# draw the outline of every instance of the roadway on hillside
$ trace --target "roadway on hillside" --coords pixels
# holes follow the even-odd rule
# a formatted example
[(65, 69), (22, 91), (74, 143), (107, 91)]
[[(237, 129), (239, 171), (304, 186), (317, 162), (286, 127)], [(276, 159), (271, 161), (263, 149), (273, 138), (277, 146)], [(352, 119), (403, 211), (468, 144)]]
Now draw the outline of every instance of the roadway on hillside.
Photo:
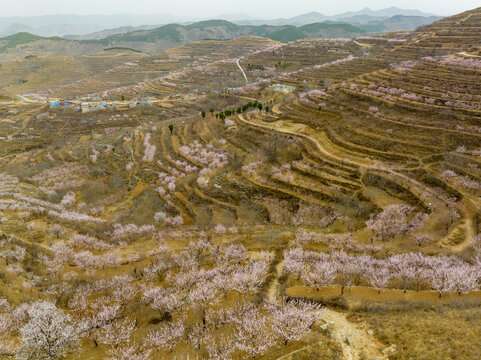
[(239, 68), (241, 71), (245, 79), (246, 83), (246, 85), (248, 84), (248, 80), (246, 75), (242, 67), (239, 62), (240, 60), (241, 59), (237, 59), (236, 63)]
[(16, 97), (20, 98), (20, 100), (30, 103), (35, 103), (36, 101), (29, 99), (22, 95), (17, 94), (14, 96), (18, 96)]

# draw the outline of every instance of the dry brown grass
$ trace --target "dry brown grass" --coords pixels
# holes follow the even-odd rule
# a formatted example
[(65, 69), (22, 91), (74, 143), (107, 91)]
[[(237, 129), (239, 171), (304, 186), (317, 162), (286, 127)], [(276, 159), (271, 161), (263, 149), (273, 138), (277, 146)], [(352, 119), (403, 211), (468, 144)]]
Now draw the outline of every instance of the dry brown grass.
[(375, 337), (388, 346), (395, 343), (397, 350), (389, 359), (402, 360), (406, 359), (421, 360), (435, 359), (446, 360), (477, 359), (481, 358), (481, 309), (478, 304), (451, 306), (430, 306), (424, 305), (382, 304), (364, 303), (353, 308), (349, 317), (351, 321), (366, 323), (374, 332)]

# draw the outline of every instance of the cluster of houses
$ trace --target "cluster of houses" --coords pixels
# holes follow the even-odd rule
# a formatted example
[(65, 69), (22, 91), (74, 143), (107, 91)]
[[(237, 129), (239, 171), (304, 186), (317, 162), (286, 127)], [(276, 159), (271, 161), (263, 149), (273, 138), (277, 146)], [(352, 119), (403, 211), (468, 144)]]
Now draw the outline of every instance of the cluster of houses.
[[(139, 99), (135, 98), (128, 101), (108, 102), (104, 101), (100, 98), (89, 98), (87, 102), (86, 99), (63, 99), (52, 101), (45, 101), (49, 106), (51, 108), (63, 108), (77, 110), (84, 113), (102, 110), (120, 110), (142, 106), (148, 106), (155, 105), (168, 108), (174, 107), (174, 105), (163, 102), (152, 97), (143, 97)], [(188, 94), (176, 94), (165, 96), (163, 100), (165, 101), (174, 100), (194, 100), (197, 95), (190, 93)]]

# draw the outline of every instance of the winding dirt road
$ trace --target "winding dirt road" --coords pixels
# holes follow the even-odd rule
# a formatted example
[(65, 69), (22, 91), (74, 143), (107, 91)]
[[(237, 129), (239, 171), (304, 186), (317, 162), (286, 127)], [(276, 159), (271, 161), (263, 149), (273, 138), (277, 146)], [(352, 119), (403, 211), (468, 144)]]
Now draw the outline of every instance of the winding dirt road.
[(248, 84), (248, 80), (246, 75), (242, 67), (239, 62), (240, 60), (241, 59), (237, 59), (236, 63), (239, 68), (241, 71), (245, 79), (246, 83), (246, 85)]

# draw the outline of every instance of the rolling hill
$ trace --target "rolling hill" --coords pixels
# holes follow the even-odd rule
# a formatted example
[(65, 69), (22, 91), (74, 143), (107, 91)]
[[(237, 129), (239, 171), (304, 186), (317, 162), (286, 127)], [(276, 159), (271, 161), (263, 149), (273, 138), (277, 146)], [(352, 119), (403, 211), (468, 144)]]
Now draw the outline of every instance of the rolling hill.
[(94, 34), (92, 39), (79, 40), (70, 38), (50, 37), (43, 37), (24, 32), (0, 38), (0, 63), (22, 58), (32, 55), (45, 55), (45, 48), (48, 55), (62, 56), (68, 54), (83, 55), (96, 52), (105, 48), (116, 47), (125, 47), (152, 54), (167, 49), (193, 42), (208, 39), (225, 40), (247, 35), (260, 36), (285, 43), (307, 38), (350, 38), (369, 34), (366, 31), (348, 24), (338, 24), (318, 23), (303, 27), (297, 27), (289, 25), (277, 26), (271, 26), (267, 25), (255, 26), (238, 25), (224, 20), (209, 20), (186, 25), (170, 24), (155, 28), (123, 32), (128, 29), (119, 29), (122, 33), (115, 34), (99, 39), (99, 34)]
[(0, 52), (3, 52), (10, 48), (13, 48), (17, 46), (34, 42), (40, 40), (61, 41), (65, 40), (58, 37), (54, 37), (46, 38), (25, 32), (20, 32), (13, 35), (8, 36), (0, 39)]
[[(48, 55), (61, 56), (70, 53), (78, 55), (83, 55), (96, 52), (104, 48), (117, 47), (125, 47), (152, 54), (166, 49), (201, 40), (208, 39), (225, 40), (248, 35), (265, 37), (283, 43), (310, 38), (353, 38), (361, 36), (367, 36), (388, 31), (413, 30), (420, 26), (428, 25), (440, 18), (436, 17), (412, 16), (398, 15), (387, 18), (380, 17), (378, 12), (372, 12), (367, 15), (361, 12), (349, 15), (353, 18), (345, 18), (341, 21), (325, 20), (327, 18), (317, 13), (306, 14), (303, 21), (294, 20), (290, 21), (302, 23), (308, 20), (323, 20), (299, 26), (289, 25), (240, 25), (224, 20), (209, 20), (186, 24), (173, 23), (157, 27), (144, 25), (135, 27), (127, 26), (109, 29), (85, 35), (69, 35), (64, 38), (56, 37), (44, 37), (26, 32), (17, 33), (0, 39), (0, 63), (34, 55), (42, 55), (42, 51), (48, 48)], [(22, 24), (13, 24), (11, 28), (24, 29)]]
[(229, 39), (241, 36), (252, 35), (266, 37), (276, 41), (284, 42), (284, 43), (305, 38), (322, 37), (354, 37), (365, 33), (364, 30), (348, 24), (337, 24), (321, 23), (311, 24), (311, 26), (298, 27), (290, 25), (275, 26), (265, 25), (254, 26), (244, 25), (239, 25), (223, 20), (209, 20), (188, 25), (172, 24), (167, 25), (151, 30), (143, 30), (113, 35), (100, 40), (103, 44), (122, 42), (154, 42), (160, 40), (169, 40), (175, 42), (183, 43), (208, 39)]

